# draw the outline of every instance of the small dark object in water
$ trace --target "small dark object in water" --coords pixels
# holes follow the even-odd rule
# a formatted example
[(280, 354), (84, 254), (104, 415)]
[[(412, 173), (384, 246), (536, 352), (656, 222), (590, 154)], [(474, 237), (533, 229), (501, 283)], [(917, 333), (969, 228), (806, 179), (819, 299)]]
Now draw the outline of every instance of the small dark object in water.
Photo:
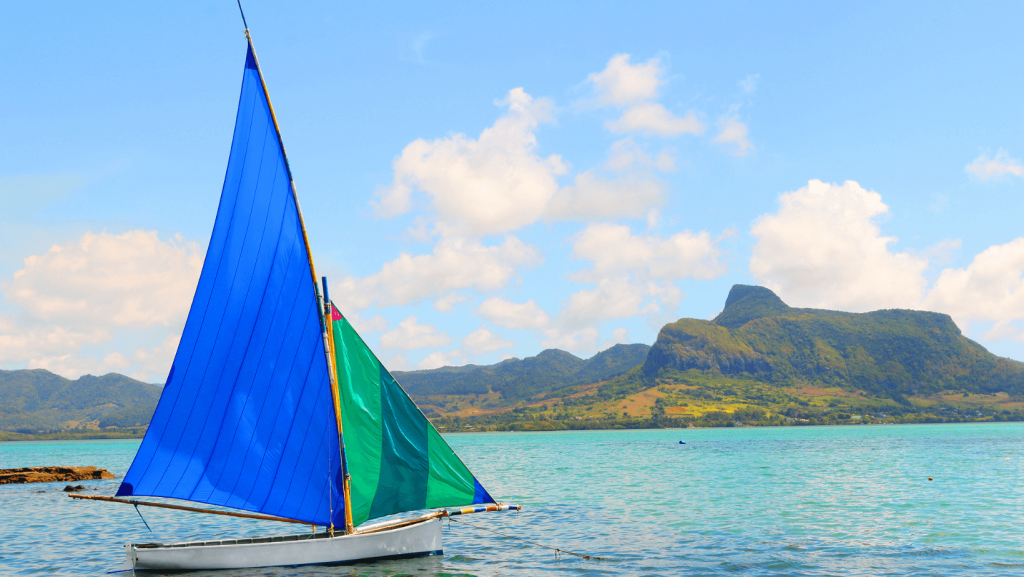
[(931, 477), (929, 477), (928, 480), (931, 481), (934, 479)]
[(680, 439), (679, 444), (684, 445), (686, 444), (686, 442), (681, 440)]
[(67, 484), (63, 490), (65, 492), (74, 492), (86, 489), (83, 485), (72, 486)]

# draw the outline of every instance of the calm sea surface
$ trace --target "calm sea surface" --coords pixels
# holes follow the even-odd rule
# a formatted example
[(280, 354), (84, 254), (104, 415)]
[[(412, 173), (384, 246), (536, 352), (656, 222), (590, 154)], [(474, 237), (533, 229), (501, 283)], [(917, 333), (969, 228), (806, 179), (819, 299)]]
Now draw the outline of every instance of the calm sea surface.
[[(339, 567), (267, 569), (208, 573), (212, 575), (528, 575), (532, 574), (699, 575), (1024, 575), (1024, 423), (982, 424), (476, 434), (449, 435), (447, 439), (496, 498), (524, 504), (525, 512), (472, 515), (444, 530), (444, 556)], [(0, 486), (0, 575), (100, 575), (123, 564), (123, 543), (281, 534), (280, 525), (158, 510), (142, 511), (153, 530), (151, 534), (130, 506), (72, 501), (61, 490), (65, 483)], [(57, 464), (100, 466), (123, 475), (133, 457), (139, 441), (77, 441), (0, 443), (0, 468)], [(464, 522), (549, 545), (609, 558), (603, 561), (586, 561), (466, 526)], [(119, 480), (82, 482), (92, 494), (113, 495)]]

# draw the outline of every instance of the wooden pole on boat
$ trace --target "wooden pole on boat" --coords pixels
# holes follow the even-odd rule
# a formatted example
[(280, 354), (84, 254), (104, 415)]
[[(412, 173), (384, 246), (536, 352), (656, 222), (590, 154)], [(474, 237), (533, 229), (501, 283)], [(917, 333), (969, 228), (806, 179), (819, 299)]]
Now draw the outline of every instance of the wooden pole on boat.
[[(343, 476), (343, 502), (345, 511), (346, 533), (350, 534), (354, 532), (354, 527), (351, 506), (351, 476), (349, 472), (343, 434), (343, 423), (340, 402), (340, 392), (338, 385), (337, 364), (332, 366), (335, 372), (333, 379), (332, 394), (334, 402)], [(322, 277), (323, 295), (325, 304), (324, 315), (329, 325), (328, 336), (328, 341), (331, 359), (335, 357), (336, 348), (333, 331), (332, 304), (329, 298), (327, 279)]]
[[(319, 287), (307, 231), (301, 209), (294, 180), (283, 142), (277, 118), (272, 105), (269, 93), (244, 16), (242, 11), (243, 22), (248, 46), (253, 55), (257, 70), (275, 129), (284, 161), (306, 249), (322, 331), (322, 339), (328, 367), (330, 386), (332, 390), (332, 396), (337, 395), (337, 384), (328, 329), (330, 325), (324, 314), (326, 299), (322, 299)], [(343, 482), (346, 511), (346, 531), (351, 533), (352, 527), (350, 511), (348, 506), (349, 500), (348, 481), (346, 472)], [(336, 418), (338, 422), (339, 443), (342, 447), (340, 413), (336, 402)], [(344, 448), (341, 452), (342, 466), (345, 467)], [(333, 533), (334, 528), (332, 520), (329, 529)], [(238, 2), (241, 13), (240, 0)]]
[(278, 517), (255, 514), (238, 513), (168, 504), (116, 498), (116, 497), (70, 494), (69, 494), (69, 497), (75, 499), (92, 500), (127, 504), (135, 506), (146, 506), (192, 512), (261, 520), (283, 522), (305, 525), (309, 525), (309, 522)]

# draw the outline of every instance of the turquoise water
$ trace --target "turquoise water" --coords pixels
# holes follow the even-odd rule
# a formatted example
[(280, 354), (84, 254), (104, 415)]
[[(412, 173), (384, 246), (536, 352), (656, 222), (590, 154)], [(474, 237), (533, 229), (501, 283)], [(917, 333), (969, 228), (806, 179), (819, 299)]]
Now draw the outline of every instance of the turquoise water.
[[(448, 435), (447, 439), (495, 497), (524, 504), (524, 512), (465, 516), (462, 521), (550, 545), (610, 559), (590, 562), (525, 544), (455, 522), (444, 530), (444, 556), (341, 567), (216, 572), (212, 575), (392, 575), (471, 574), (475, 575), (586, 574), (633, 575), (1012, 575), (1024, 573), (1024, 423), (984, 424), (473, 434)], [(0, 575), (97, 575), (121, 566), (125, 541), (168, 541), (281, 533), (280, 525), (158, 510), (142, 511), (154, 532), (148, 532), (132, 507), (68, 500), (61, 484), (0, 486)], [(65, 442), (0, 443), (0, 468), (53, 464), (96, 465), (123, 475), (139, 441), (77, 441)], [(83, 482), (95, 494), (114, 494), (118, 480)]]

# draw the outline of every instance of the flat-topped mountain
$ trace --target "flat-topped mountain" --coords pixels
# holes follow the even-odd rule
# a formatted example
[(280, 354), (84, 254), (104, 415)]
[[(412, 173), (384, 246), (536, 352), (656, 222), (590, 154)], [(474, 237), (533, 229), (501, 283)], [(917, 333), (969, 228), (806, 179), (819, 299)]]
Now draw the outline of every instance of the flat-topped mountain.
[(745, 376), (771, 384), (815, 383), (897, 400), (916, 395), (927, 395), (950, 389), (974, 393), (995, 393), (1024, 394), (1024, 363), (995, 356), (977, 343), (965, 337), (947, 314), (897, 309), (858, 313), (789, 307), (768, 288), (736, 284), (729, 293), (724, 310), (713, 320), (681, 319), (662, 328), (643, 365), (643, 376), (651, 380), (691, 370), (731, 376)]
[(128, 427), (147, 425), (154, 411), (162, 389), (158, 386), (141, 382), (113, 372), (102, 376), (85, 375), (73, 381), (42, 369), (28, 370), (0, 371), (0, 430), (29, 432), (57, 430), (97, 428), (109, 426)]
[(623, 374), (645, 361), (650, 346), (642, 344), (618, 344), (585, 360), (559, 349), (548, 349), (535, 356), (522, 359), (512, 358), (487, 366), (473, 365), (394, 373), (395, 377), (410, 394), (419, 396), (440, 395), (457, 395), (499, 393), (507, 401), (514, 401), (569, 387), (600, 382)]

